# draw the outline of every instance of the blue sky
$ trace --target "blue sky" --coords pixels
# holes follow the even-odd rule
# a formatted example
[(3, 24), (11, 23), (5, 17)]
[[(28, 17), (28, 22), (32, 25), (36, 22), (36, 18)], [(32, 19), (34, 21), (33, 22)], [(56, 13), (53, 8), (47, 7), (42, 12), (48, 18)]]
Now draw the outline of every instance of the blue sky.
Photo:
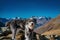
[(13, 17), (21, 17), (25, 18), (33, 16), (45, 16), (54, 18), (55, 17), (59, 14), (60, 14), (60, 0), (0, 0), (0, 17), (10, 18)]

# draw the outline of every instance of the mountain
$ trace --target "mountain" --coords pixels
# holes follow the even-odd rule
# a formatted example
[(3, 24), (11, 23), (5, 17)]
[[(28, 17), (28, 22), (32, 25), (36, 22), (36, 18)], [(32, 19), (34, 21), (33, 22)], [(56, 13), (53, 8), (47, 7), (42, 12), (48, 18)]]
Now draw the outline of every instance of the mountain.
[(1, 21), (0, 23), (0, 27), (4, 27), (5, 26)]
[[(48, 32), (48, 34), (51, 30), (54, 34), (54, 30), (56, 30), (60, 29), (60, 14), (59, 16), (53, 19), (52, 19), (47, 23), (42, 26), (35, 29), (34, 31), (40, 34), (47, 32), (46, 33)], [(57, 30), (57, 32), (58, 32), (58, 31)]]
[(9, 20), (6, 18), (0, 18), (0, 27), (5, 27), (5, 23)]
[(46, 17), (40, 16), (42, 17), (36, 17), (34, 18), (38, 21), (37, 22), (36, 28), (43, 25), (48, 22), (53, 18), (49, 17)]
[(4, 18), (0, 18), (0, 22), (4, 23), (5, 24), (8, 20), (9, 19)]

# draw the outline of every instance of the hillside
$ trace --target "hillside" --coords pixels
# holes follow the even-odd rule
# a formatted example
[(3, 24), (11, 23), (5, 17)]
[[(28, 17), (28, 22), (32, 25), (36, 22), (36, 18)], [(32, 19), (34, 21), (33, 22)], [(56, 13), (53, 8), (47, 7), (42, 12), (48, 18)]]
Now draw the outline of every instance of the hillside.
[[(47, 23), (41, 27), (36, 28), (34, 31), (37, 33), (41, 34), (45, 32), (47, 32), (54, 30), (60, 29), (60, 14), (59, 16), (53, 19), (52, 19)], [(54, 32), (55, 31), (53, 31), (53, 32)]]

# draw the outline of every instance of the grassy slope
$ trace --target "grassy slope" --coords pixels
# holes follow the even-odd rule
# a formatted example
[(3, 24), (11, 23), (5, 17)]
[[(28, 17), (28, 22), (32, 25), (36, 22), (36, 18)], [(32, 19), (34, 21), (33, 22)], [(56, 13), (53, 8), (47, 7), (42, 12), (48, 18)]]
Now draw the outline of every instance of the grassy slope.
[(53, 31), (54, 33), (54, 30), (60, 29), (60, 14), (59, 16), (53, 19), (49, 22), (44, 25), (43, 26), (36, 29), (34, 31), (40, 34), (44, 33), (45, 32)]

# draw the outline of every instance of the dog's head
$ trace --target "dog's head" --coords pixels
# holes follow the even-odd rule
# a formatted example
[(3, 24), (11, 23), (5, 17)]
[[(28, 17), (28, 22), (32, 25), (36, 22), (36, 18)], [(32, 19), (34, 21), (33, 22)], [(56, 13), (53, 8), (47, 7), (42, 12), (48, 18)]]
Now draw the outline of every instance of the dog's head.
[(27, 18), (26, 24), (28, 27), (28, 28), (32, 30), (33, 29), (34, 29), (36, 23), (36, 19), (34, 18), (29, 18), (28, 20)]

